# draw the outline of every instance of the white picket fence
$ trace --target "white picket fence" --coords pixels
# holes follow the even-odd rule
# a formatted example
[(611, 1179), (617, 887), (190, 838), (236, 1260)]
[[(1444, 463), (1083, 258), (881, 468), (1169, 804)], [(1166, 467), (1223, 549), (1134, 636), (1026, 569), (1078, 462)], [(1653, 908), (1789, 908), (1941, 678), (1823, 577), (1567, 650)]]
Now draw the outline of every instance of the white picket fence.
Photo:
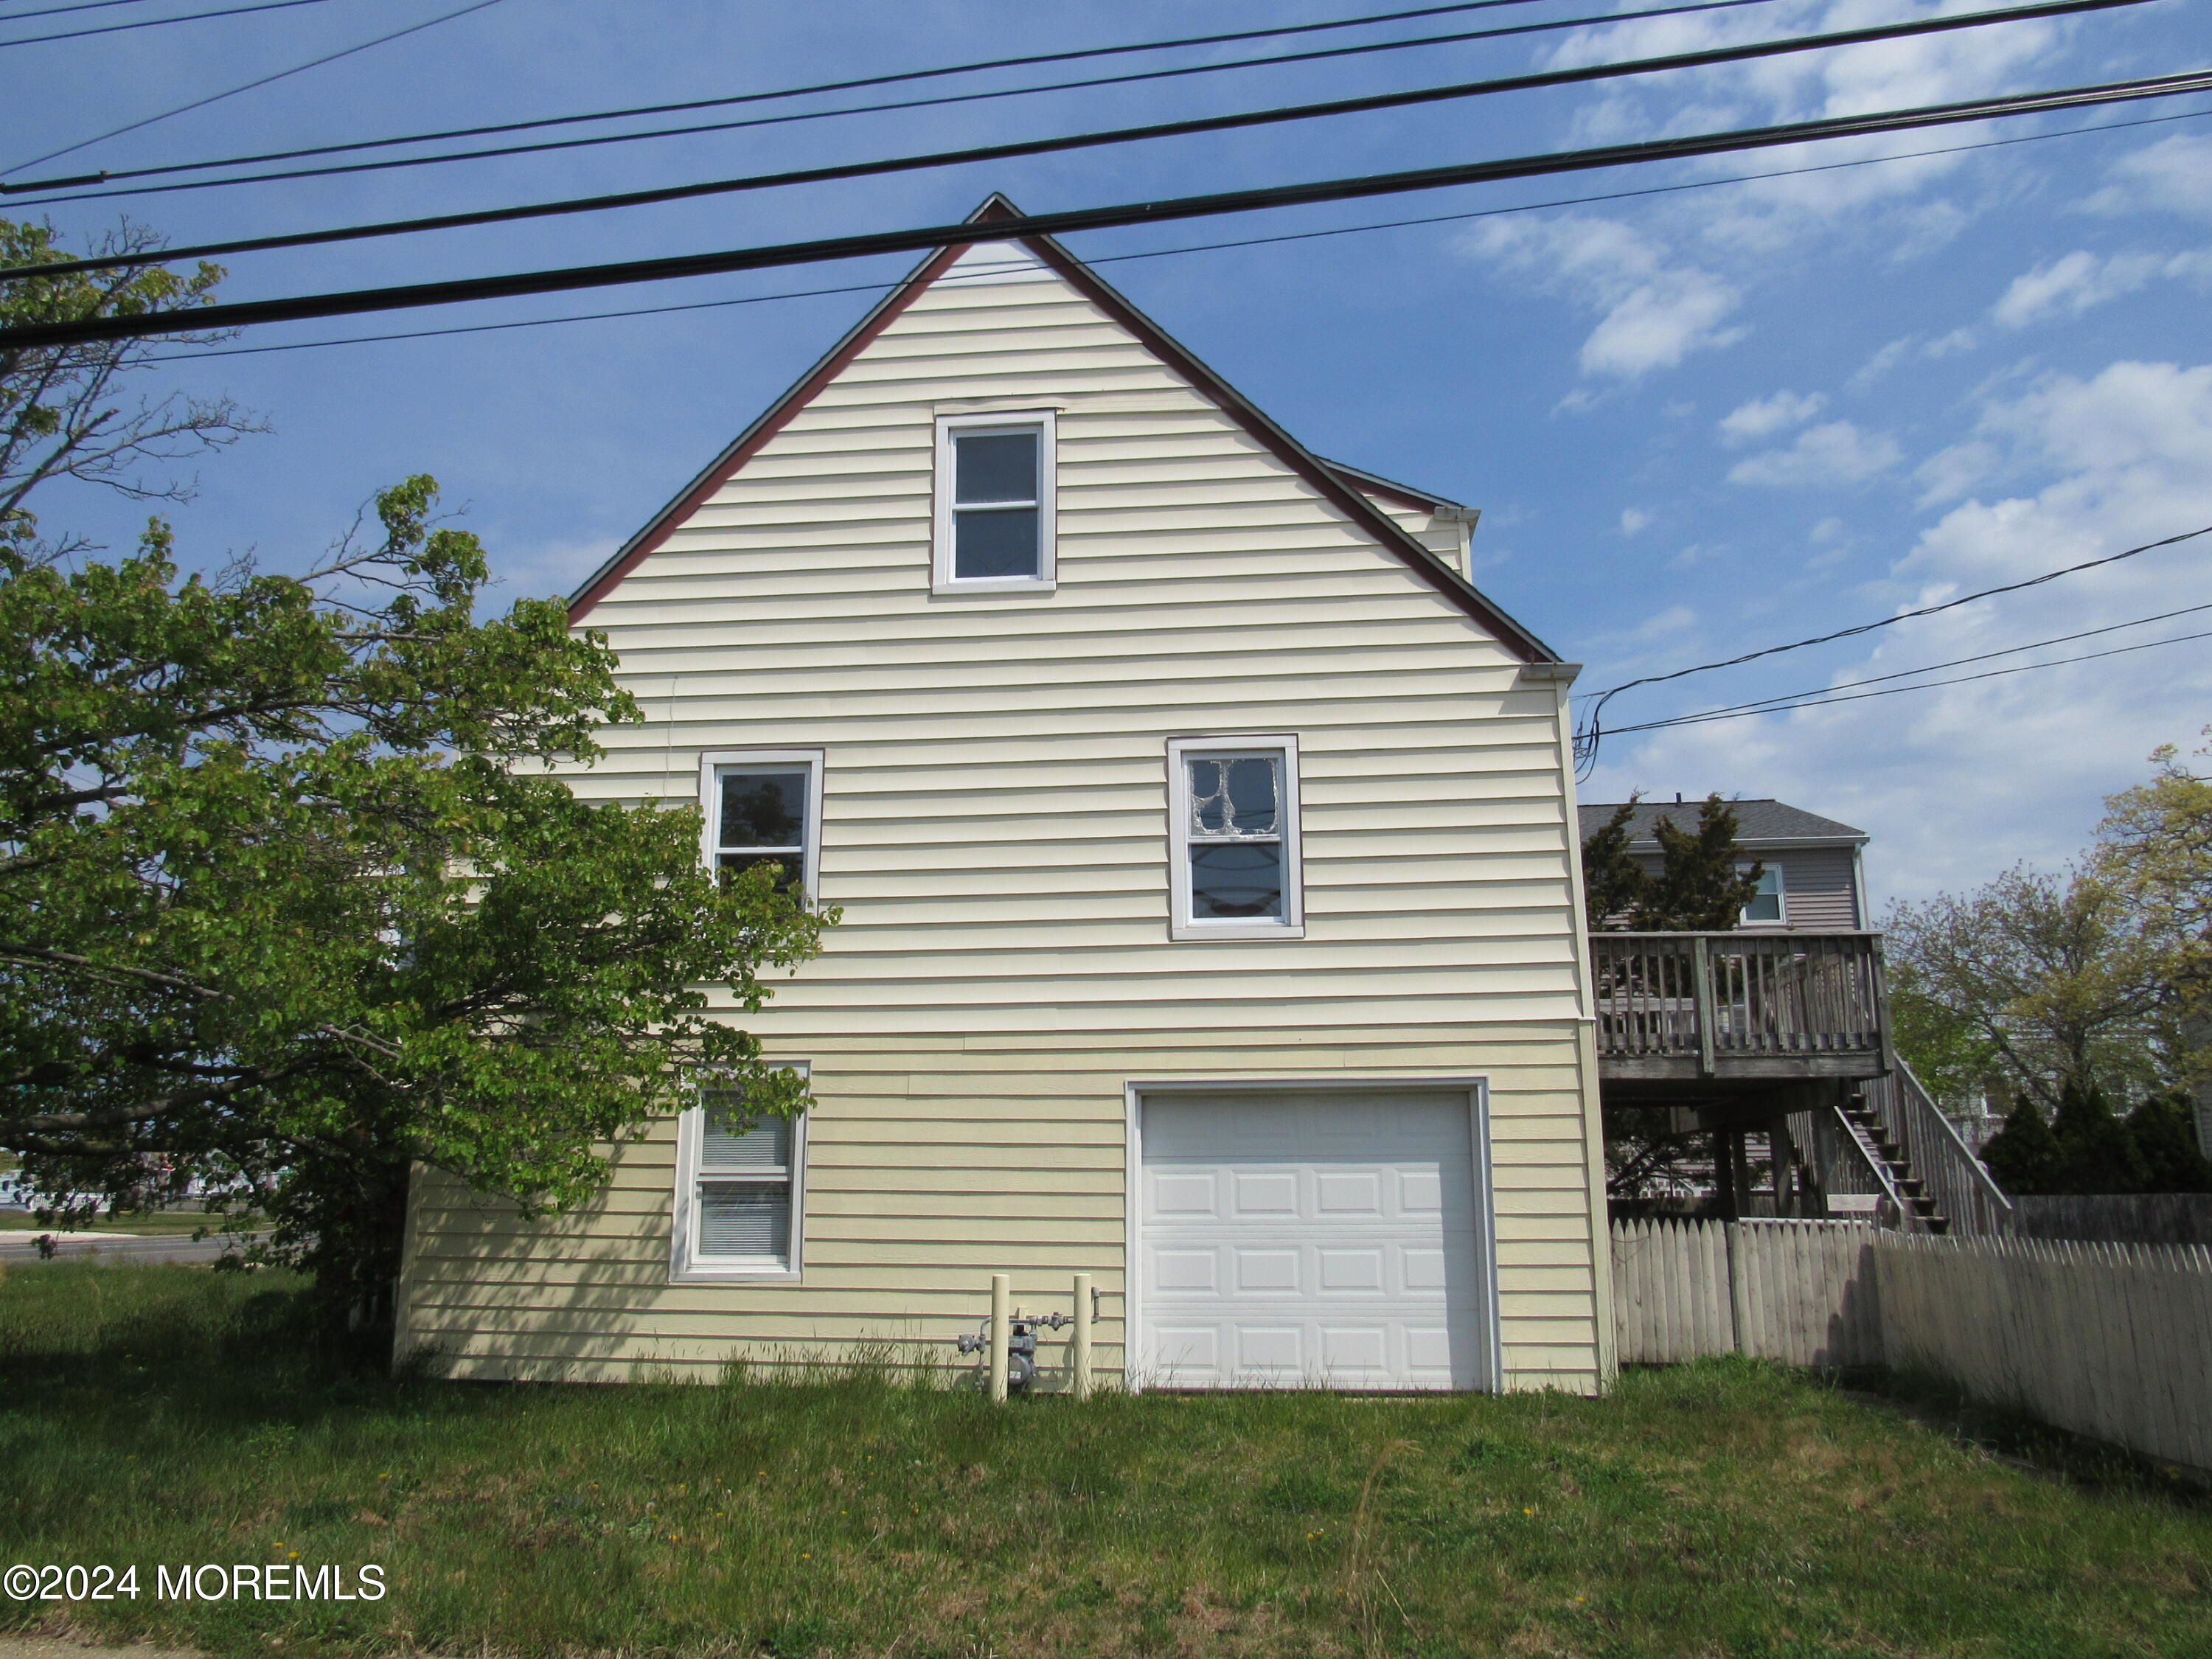
[(1671, 1363), (1733, 1351), (1807, 1366), (1876, 1364), (1925, 1370), (1948, 1378), (1972, 1396), (2160, 1459), (2212, 1471), (2212, 1251), (2202, 1246), (2147, 1247), (2005, 1238), (1962, 1240), (1881, 1231), (1857, 1223), (1752, 1220), (1735, 1223), (1659, 1220), (1616, 1223), (1612, 1241), (1620, 1358), (1623, 1363)]

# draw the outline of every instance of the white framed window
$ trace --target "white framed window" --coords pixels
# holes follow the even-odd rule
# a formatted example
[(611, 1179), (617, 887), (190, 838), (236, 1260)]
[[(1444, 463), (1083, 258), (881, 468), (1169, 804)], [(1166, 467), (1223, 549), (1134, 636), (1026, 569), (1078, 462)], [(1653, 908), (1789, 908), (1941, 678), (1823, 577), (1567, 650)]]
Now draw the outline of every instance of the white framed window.
[(671, 1267), (672, 1280), (796, 1279), (801, 1275), (806, 1118), (761, 1117), (747, 1123), (741, 1091), (708, 1086), (699, 1091), (699, 1103), (678, 1117)]
[[(1786, 902), (1782, 871), (1778, 864), (1764, 863), (1755, 895), (1743, 909), (1739, 921), (1744, 926), (1786, 924)], [(1739, 861), (1735, 866), (1738, 875), (1748, 875), (1755, 861)]]
[(1302, 939), (1304, 928), (1297, 738), (1287, 735), (1171, 739), (1168, 746), (1170, 874), (1170, 937), (1176, 939)]
[(1054, 410), (940, 416), (936, 431), (933, 591), (942, 595), (1050, 590), (1055, 580), (1056, 416)]
[(700, 791), (705, 821), (703, 856), (709, 867), (736, 872), (764, 863), (779, 866), (778, 886), (795, 886), (811, 902), (817, 888), (824, 757), (821, 750), (710, 750), (701, 757)]

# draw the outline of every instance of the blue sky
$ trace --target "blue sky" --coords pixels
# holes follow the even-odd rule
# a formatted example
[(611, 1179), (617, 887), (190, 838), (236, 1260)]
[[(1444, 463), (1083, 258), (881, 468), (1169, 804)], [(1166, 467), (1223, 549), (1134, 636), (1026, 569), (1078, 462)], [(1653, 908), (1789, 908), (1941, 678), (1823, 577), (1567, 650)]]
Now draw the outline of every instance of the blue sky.
[[(2212, 108), (2205, 99), (1080, 236), (1073, 248), (1319, 453), (1481, 506), (1478, 580), (1584, 672), (1583, 691), (1880, 617), (2212, 523), (2212, 117), (1917, 158), (1912, 152)], [(652, 316), (163, 364), (178, 389), (236, 397), (275, 428), (198, 465), (198, 497), (173, 514), (191, 562), (250, 550), (279, 568), (319, 550), (380, 483), (427, 470), (489, 545), (508, 592), (564, 592), (639, 524), (866, 308), (873, 289)], [(570, 218), (232, 258), (224, 297), (239, 299), (716, 248), (957, 219), (994, 188), (1034, 211), (1406, 167), (2166, 72), (2211, 58), (2203, 0), (2166, 0), (2127, 9), (1402, 112)], [(1352, 4), (758, 4), (699, 0), (503, 0), (486, 9), (19, 173), (128, 167), (774, 88), (981, 58), (1355, 15)], [(2087, 841), (2106, 793), (2146, 776), (2154, 745), (2191, 743), (2212, 715), (2212, 640), (1918, 693), (1610, 739), (1584, 794), (1771, 794), (1868, 829), (1876, 890), (1907, 898), (1978, 883), (2018, 859), (2056, 864)], [(1733, 10), (1325, 62), (362, 176), (55, 204), (38, 210), (78, 242), (128, 214), (179, 243), (446, 211), (1413, 86), (1975, 9), (1899, 0), (1782, 0)], [(0, 167), (449, 9), (456, 0), (326, 0), (254, 15), (4, 50)], [(1964, 658), (2212, 601), (2212, 538), (1844, 643), (1623, 696), (1608, 717), (1626, 725)], [(253, 331), (252, 346), (883, 283), (911, 263), (905, 257)], [(1966, 673), (2212, 629), (2211, 611), (1953, 671)], [(56, 490), (46, 519), (125, 544), (144, 508)], [(1501, 215), (1497, 209), (1873, 156), (1875, 165)], [(1373, 40), (1613, 9), (1539, 4), (1322, 38)], [(0, 36), (210, 6), (172, 0), (7, 26), (44, 0), (0, 0)], [(1267, 246), (1125, 258), (1197, 244), (1486, 211), (1480, 216)], [(1110, 64), (1217, 61), (1279, 49), (1264, 42)], [(1016, 70), (946, 84), (957, 90), (1070, 76)]]

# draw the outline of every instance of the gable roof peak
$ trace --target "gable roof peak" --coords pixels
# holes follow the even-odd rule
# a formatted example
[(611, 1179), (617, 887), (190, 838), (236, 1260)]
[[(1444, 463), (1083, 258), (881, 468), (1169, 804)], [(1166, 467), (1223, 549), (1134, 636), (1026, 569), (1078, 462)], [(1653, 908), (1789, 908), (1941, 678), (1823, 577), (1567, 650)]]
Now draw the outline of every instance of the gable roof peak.
[[(1355, 483), (1309, 450), (1051, 236), (1034, 234), (993, 240), (986, 230), (975, 242), (947, 244), (927, 256), (883, 297), (807, 374), (795, 383), (570, 596), (570, 622), (576, 623), (690, 515), (712, 498), (744, 464), (927, 290), (941, 283), (955, 285), (1030, 279), (1028, 272), (1005, 260), (972, 260), (978, 242), (1018, 248), (1110, 317), (1300, 477), (1331, 505), (1526, 663), (1558, 663), (1558, 653), (1500, 609), (1377, 507)], [(994, 190), (963, 222), (981, 227), (1024, 216), (1004, 193)]]

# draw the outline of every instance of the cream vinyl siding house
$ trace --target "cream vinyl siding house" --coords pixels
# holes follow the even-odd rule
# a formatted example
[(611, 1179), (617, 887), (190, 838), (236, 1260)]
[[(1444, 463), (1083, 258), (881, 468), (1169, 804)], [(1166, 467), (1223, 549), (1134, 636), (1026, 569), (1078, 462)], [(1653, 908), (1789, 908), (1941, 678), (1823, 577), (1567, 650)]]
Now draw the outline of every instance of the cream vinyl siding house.
[[(932, 258), (577, 595), (576, 624), (605, 631), (647, 722), (607, 732), (608, 757), (570, 781), (586, 799), (719, 804), (728, 775), (739, 848), (779, 847), (843, 921), (752, 1023), (771, 1057), (807, 1067), (817, 1105), (789, 1144), (732, 1145), (696, 1113), (612, 1150), (613, 1179), (595, 1204), (540, 1223), (430, 1173), (416, 1182), (401, 1297), (401, 1351), (432, 1345), (453, 1376), (607, 1380), (752, 1362), (817, 1364), (888, 1341), (945, 1364), (987, 1310), (989, 1273), (1011, 1272), (1017, 1304), (1066, 1310), (1075, 1272), (1103, 1289), (1097, 1363), (1129, 1384), (1601, 1389), (1613, 1369), (1595, 1057), (1588, 1024), (1565, 665), (1466, 582), (1469, 510), (1313, 458), (1051, 241), (954, 247)], [(1000, 514), (974, 534), (975, 578), (959, 574), (960, 514)], [(1039, 570), (1020, 562), (1030, 513), (1050, 538)], [(1023, 433), (1037, 434), (1042, 477), (1022, 473)], [(957, 459), (963, 433), (1015, 440)], [(1039, 1356), (1049, 1387), (1062, 1350), (1048, 1338)]]

